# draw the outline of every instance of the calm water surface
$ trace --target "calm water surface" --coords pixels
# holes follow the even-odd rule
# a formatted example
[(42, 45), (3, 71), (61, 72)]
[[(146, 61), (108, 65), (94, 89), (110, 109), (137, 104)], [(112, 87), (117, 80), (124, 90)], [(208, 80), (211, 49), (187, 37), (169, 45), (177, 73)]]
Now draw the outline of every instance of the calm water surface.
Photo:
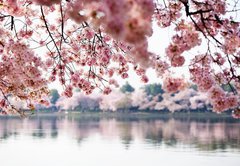
[(102, 118), (98, 117), (86, 116), (57, 115), (55, 116), (39, 116), (26, 119), (0, 117), (0, 158), (1, 166), (85, 166), (126, 166), (130, 165), (143, 166), (174, 166), (178, 165), (191, 166), (240, 166), (240, 121), (234, 120), (230, 118), (210, 118), (188, 117), (184, 118), (167, 116), (161, 117), (147, 117), (143, 118), (126, 116)]

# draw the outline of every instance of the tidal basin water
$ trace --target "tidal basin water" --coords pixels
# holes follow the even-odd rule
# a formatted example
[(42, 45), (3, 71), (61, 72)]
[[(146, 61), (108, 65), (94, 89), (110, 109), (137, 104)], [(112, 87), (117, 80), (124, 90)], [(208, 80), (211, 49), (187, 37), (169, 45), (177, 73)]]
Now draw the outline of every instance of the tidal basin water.
[(46, 116), (37, 116), (24, 119), (5, 117), (0, 117), (0, 165), (3, 166), (129, 166), (182, 166), (240, 166), (240, 121), (227, 117), (205, 117), (171, 116), (145, 117), (128, 115), (111, 117), (72, 115), (48, 115)]

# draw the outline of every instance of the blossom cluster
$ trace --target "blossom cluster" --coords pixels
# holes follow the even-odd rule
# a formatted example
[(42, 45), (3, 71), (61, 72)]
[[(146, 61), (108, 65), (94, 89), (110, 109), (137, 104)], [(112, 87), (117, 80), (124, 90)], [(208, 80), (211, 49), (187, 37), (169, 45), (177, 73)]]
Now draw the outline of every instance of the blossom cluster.
[(173, 0), (169, 0), (167, 3), (169, 4), (157, 4), (156, 12), (154, 14), (154, 18), (159, 26), (163, 28), (169, 27), (169, 26), (182, 16), (181, 10), (183, 6), (180, 1)]
[(185, 22), (181, 22), (176, 28), (176, 31), (180, 33), (181, 34), (177, 34), (172, 37), (172, 43), (168, 46), (166, 50), (166, 54), (169, 58), (171, 62), (171, 66), (176, 67), (182, 66), (184, 64), (185, 60), (185, 59), (182, 54), (185, 51), (187, 51), (196, 46), (201, 44), (201, 40), (198, 33), (195, 29), (193, 25), (184, 23)]
[(192, 63), (192, 65), (190, 69), (191, 78), (194, 83), (198, 85), (199, 90), (207, 93), (209, 97), (210, 101), (213, 106), (213, 110), (216, 112), (220, 113), (229, 109), (234, 108), (238, 106), (238, 100), (239, 100), (238, 96), (237, 96), (232, 93), (225, 92), (220, 86), (217, 82), (218, 77), (211, 76), (212, 71), (211, 65), (212, 61), (211, 57), (207, 54), (205, 55), (200, 55), (196, 56)]
[(166, 77), (163, 81), (163, 88), (166, 92), (173, 93), (183, 90), (186, 86), (187, 85), (183, 78), (177, 78), (169, 77), (170, 76)]
[(48, 101), (41, 99), (49, 93), (46, 87), (46, 80), (42, 77), (42, 73), (41, 69), (43, 65), (43, 63), (39, 57), (23, 42), (20, 40), (15, 40), (11, 38), (9, 32), (5, 31), (1, 28), (0, 33), (0, 42), (1, 40), (0, 53), (1, 58), (0, 65), (0, 90), (1, 98), (0, 107), (9, 113), (14, 113), (18, 112), (13, 105), (12, 106), (7, 97), (12, 96), (17, 97), (18, 99), (26, 101), (29, 109), (33, 109), (33, 103), (48, 104)]

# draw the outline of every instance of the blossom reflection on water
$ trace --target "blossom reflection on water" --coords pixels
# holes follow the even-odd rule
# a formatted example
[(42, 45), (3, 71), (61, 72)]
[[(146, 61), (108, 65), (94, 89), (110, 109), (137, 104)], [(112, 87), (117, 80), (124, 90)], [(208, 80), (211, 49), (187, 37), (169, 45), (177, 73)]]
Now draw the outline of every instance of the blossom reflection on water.
[[(108, 117), (108, 118), (76, 116), (39, 116), (26, 119), (0, 117), (0, 152), (1, 160), (7, 164), (3, 166), (10, 166), (15, 165), (9, 156), (19, 157), (19, 152), (28, 154), (33, 160), (28, 161), (29, 165), (38, 163), (46, 165), (54, 163), (58, 163), (58, 165), (67, 165), (60, 161), (66, 159), (66, 162), (71, 163), (70, 166), (82, 164), (89, 165), (96, 165), (102, 162), (106, 162), (115, 161), (117, 156), (124, 160), (117, 164), (127, 164), (139, 162), (139, 165), (149, 165), (150, 160), (153, 165), (158, 165), (160, 161), (169, 158), (175, 158), (175, 161), (170, 161), (169, 165), (173, 162), (183, 160), (179, 157), (185, 154), (185, 157), (191, 158), (197, 157), (201, 163), (222, 165), (221, 160), (229, 160), (227, 165), (234, 165), (240, 162), (240, 125), (239, 121), (228, 118), (217, 118), (213, 119), (165, 117), (153, 118)], [(42, 156), (48, 163), (43, 163), (38, 160)], [(99, 161), (93, 164), (91, 158)], [(111, 159), (107, 157), (111, 155), (115, 156)], [(137, 158), (142, 155), (146, 158)], [(59, 156), (58, 160), (53, 156)], [(80, 153), (83, 158), (79, 157)], [(203, 157), (200, 156), (205, 156), (208, 160)]]

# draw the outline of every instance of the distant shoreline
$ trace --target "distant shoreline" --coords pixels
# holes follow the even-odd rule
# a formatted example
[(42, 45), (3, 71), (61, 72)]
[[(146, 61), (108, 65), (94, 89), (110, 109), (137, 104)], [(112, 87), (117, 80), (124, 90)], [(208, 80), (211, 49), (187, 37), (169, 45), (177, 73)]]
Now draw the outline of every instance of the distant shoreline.
[[(81, 118), (129, 118), (144, 119), (165, 118), (169, 119), (170, 118), (181, 118), (183, 119), (188, 118), (192, 118), (196, 119), (197, 118), (204, 119), (208, 119), (217, 118), (222, 119), (226, 118), (231, 119), (235, 119), (228, 113), (223, 113), (219, 114), (211, 112), (173, 112), (175, 113), (167, 112), (84, 112), (70, 111), (66, 111), (64, 112), (37, 112), (33, 114), (28, 116), (27, 118), (43, 117), (47, 117), (56, 116), (63, 117), (68, 116), (66, 117)], [(0, 118), (5, 118), (3, 117), (10, 118), (22, 118), (17, 115), (0, 115)]]

